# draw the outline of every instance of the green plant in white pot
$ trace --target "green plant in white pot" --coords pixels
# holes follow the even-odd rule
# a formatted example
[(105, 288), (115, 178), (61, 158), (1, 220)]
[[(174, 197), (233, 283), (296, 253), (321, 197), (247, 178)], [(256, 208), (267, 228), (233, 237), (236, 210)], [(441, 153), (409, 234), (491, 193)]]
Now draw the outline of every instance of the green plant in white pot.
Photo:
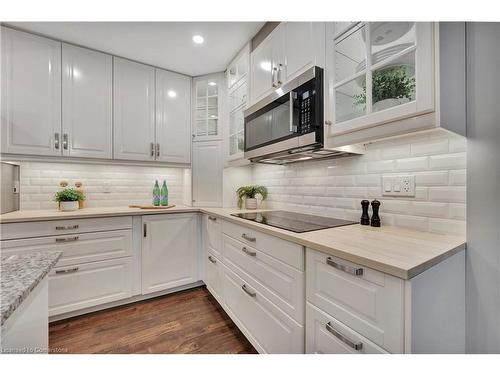
[(85, 196), (80, 192), (75, 189), (71, 188), (67, 188), (63, 190), (56, 192), (54, 200), (60, 204), (60, 211), (73, 211), (79, 209), (79, 201), (85, 200)]
[(243, 186), (237, 189), (236, 193), (238, 200), (238, 207), (241, 209), (243, 205), (243, 202), (245, 202), (245, 209), (257, 209), (257, 202), (256, 195), (260, 195), (264, 201), (267, 198), (268, 194), (267, 188), (263, 186), (256, 185), (254, 186)]

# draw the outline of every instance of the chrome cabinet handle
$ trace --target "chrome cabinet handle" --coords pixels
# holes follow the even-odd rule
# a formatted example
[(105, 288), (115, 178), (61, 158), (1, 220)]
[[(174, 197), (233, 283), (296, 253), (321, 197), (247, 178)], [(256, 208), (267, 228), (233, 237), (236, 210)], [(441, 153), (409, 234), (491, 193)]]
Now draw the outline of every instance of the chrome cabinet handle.
[(55, 241), (57, 243), (66, 242), (70, 242), (77, 241), (79, 238), (79, 236), (73, 236), (75, 237), (60, 238), (56, 238)]
[(330, 257), (328, 257), (326, 261), (327, 264), (337, 269), (342, 271), (356, 276), (360, 276), (363, 275), (363, 268), (357, 268), (337, 263)]
[(249, 236), (245, 233), (243, 233), (241, 237), (246, 240), (252, 242), (256, 242), (256, 238), (254, 237)]
[(250, 296), (252, 297), (256, 297), (256, 292), (252, 292), (248, 290), (246, 284), (243, 284), (241, 288), (242, 288), (242, 290)]
[(272, 79), (272, 87), (276, 88), (277, 86), (278, 88), (278, 84), (275, 81), (275, 74), (278, 70), (278, 68), (273, 66), (271, 74), (272, 73), (271, 77)]
[(68, 135), (69, 134), (65, 133), (63, 135), (63, 148), (64, 150), (68, 150)]
[(158, 158), (160, 155), (160, 144), (158, 143), (156, 143), (156, 157)]
[(339, 332), (332, 327), (331, 322), (328, 322), (325, 326), (327, 330), (328, 331), (337, 338), (344, 343), (353, 349), (357, 351), (361, 350), (363, 347), (363, 343), (361, 342), (356, 342), (356, 343), (347, 338)]
[(150, 145), (151, 147), (151, 157), (154, 158), (155, 154), (155, 145), (152, 141)]
[(79, 269), (79, 267), (74, 267), (74, 268), (62, 270), (56, 270), (55, 273), (58, 274), (63, 274), (77, 272)]
[(54, 145), (55, 149), (60, 149), (60, 135), (59, 133), (55, 133), (54, 136)]
[(77, 224), (73, 225), (65, 226), (56, 226), (55, 229), (58, 230), (67, 230), (78, 229), (79, 227), (79, 225)]
[(208, 219), (212, 221), (216, 221), (217, 219), (217, 218), (213, 216), (209, 216)]
[(147, 237), (147, 223), (144, 223), (143, 226), (143, 236), (144, 238)]
[(256, 252), (248, 250), (245, 246), (244, 248), (243, 246), (242, 251), (245, 253), (251, 256), (255, 257), (257, 255)]
[(217, 262), (216, 260), (211, 257), (213, 256), (208, 256), (209, 261), (214, 264), (218, 263)]
[(326, 120), (325, 123), (325, 125), (331, 126), (333, 124), (332, 121)]
[(282, 69), (284, 65), (280, 63), (278, 66), (280, 67), (277, 70), (277, 85), (280, 86), (283, 82), (281, 80), (281, 75)]

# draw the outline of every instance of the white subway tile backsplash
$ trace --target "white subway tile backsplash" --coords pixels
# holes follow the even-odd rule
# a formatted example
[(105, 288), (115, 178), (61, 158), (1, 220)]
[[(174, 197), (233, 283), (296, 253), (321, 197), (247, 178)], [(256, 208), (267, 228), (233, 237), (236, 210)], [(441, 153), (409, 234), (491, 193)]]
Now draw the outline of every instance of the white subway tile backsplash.
[[(365, 199), (377, 199), (381, 201), (380, 211), (383, 225), (393, 225), (427, 231), (456, 233), (465, 229), (465, 192), (466, 180), (465, 159), (466, 159), (464, 138), (450, 134), (429, 133), (416, 135), (378, 142), (367, 145), (367, 152), (364, 156), (291, 164), (286, 166), (252, 165), (253, 182), (271, 188), (282, 186), (286, 188), (286, 194), (271, 192), (265, 207), (293, 210), (312, 213), (358, 221), (361, 213), (360, 200)], [(382, 197), (381, 184), (382, 175), (393, 175), (409, 174), (415, 175), (416, 185), (416, 197), (393, 198), (389, 197)]]
[[(62, 163), (27, 162), (21, 162), (21, 209), (50, 209), (58, 207), (53, 200), (55, 192), (59, 189), (59, 181), (66, 180), (72, 188), (76, 181), (81, 181), (85, 190), (87, 207), (110, 206), (120, 206), (132, 204), (151, 204), (152, 188), (155, 180), (161, 181), (166, 180), (169, 188), (169, 200), (173, 203), (182, 203), (184, 198), (184, 169), (178, 168), (148, 167), (109, 165), (76, 164)], [(110, 184), (111, 193), (103, 193), (103, 187), (105, 182)]]

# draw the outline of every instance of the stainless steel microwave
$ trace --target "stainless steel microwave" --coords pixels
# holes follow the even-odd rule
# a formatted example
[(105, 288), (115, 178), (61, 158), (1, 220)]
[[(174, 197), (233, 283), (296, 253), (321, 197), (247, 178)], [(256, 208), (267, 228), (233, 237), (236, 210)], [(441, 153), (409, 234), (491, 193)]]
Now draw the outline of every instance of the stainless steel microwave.
[(312, 159), (343, 156), (355, 154), (349, 147), (340, 149), (325, 149), (324, 120), (324, 86), (323, 69), (319, 67), (313, 67), (294, 79), (277, 88), (269, 95), (244, 111), (244, 124), (245, 138), (244, 157), (254, 162), (281, 164)]

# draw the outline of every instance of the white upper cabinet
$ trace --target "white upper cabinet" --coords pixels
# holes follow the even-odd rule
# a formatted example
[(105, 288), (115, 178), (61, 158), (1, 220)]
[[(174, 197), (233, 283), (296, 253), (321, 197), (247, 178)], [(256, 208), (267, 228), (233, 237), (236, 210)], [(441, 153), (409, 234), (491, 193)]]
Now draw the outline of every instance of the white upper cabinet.
[[(415, 22), (383, 22), (363, 23), (359, 22), (346, 28), (345, 23), (327, 23), (327, 58), (329, 103), (326, 109), (326, 123), (331, 124), (329, 134), (335, 138), (343, 134), (355, 132), (382, 124), (434, 111), (435, 107), (434, 83), (435, 81), (434, 24)], [(397, 130), (403, 134), (406, 130), (401, 127)]]
[(62, 140), (61, 129), (61, 43), (26, 33), (2, 27), (1, 32), (2, 53), (1, 82), (1, 119), (2, 153), (8, 153), (53, 156), (61, 155)]
[(112, 158), (112, 56), (87, 49), (69, 45), (63, 43), (62, 50), (62, 119), (63, 126), (62, 143), (63, 155), (76, 157), (99, 158)]
[(155, 160), (155, 68), (146, 65), (119, 58), (114, 57), (114, 83), (113, 87), (114, 97), (114, 122), (113, 126), (114, 132), (114, 158), (118, 159), (148, 161)]
[(156, 70), (156, 160), (174, 163), (189, 163), (191, 158), (191, 78), (186, 76), (159, 69)]
[(312, 66), (325, 67), (325, 24), (317, 22), (282, 22), (259, 44), (251, 54), (251, 104), (253, 104), (266, 96), (284, 83), (296, 77)]
[(197, 77), (193, 79), (193, 115), (194, 119), (193, 130), (193, 141), (201, 141), (217, 139), (221, 139), (221, 120), (222, 106), (221, 99), (224, 93), (224, 77), (222, 73), (218, 73)]
[(207, 141), (205, 142), (193, 142), (192, 182), (192, 192), (193, 206), (222, 207), (223, 174), (222, 147), (222, 141)]

